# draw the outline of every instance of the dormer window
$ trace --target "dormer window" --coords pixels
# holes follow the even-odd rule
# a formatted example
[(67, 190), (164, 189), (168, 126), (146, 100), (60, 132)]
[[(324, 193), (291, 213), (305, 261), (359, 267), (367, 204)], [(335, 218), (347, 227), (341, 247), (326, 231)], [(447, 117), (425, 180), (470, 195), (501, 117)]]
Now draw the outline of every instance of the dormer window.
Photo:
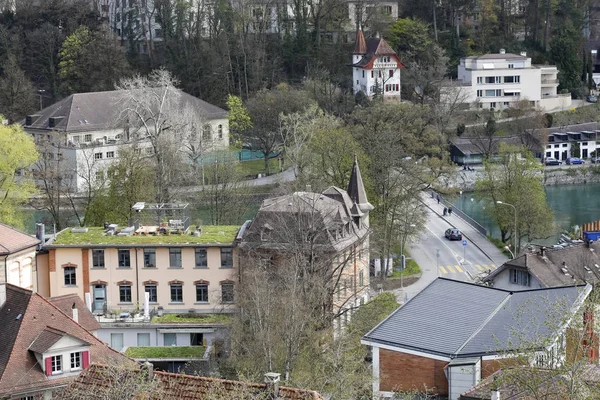
[(70, 354), (71, 364), (71, 370), (81, 369), (82, 365), (81, 361), (82, 359), (82, 353), (80, 352), (75, 352)]
[(62, 373), (62, 355), (57, 355), (59, 356), (55, 356), (51, 357), (51, 371), (52, 375)]

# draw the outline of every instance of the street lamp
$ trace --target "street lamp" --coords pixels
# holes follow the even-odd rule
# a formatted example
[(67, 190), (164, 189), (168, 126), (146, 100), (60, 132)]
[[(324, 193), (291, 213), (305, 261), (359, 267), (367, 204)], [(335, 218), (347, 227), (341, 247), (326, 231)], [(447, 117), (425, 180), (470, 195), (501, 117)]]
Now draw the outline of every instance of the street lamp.
[(518, 254), (517, 247), (517, 211), (515, 206), (511, 204), (503, 202), (499, 200), (495, 203), (502, 205), (504, 205), (512, 207), (514, 211), (514, 252), (513, 257), (514, 259), (514, 254)]
[(504, 249), (510, 252), (511, 255), (513, 259), (515, 258), (514, 253), (510, 250), (509, 246), (504, 246)]

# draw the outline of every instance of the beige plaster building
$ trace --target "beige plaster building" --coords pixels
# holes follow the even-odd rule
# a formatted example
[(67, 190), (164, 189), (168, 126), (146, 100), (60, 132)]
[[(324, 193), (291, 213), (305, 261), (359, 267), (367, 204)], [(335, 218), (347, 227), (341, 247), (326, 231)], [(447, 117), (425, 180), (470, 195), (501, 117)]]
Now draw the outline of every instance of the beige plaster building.
[(138, 311), (144, 308), (145, 293), (148, 293), (150, 308), (162, 309), (166, 312), (181, 313), (193, 310), (200, 313), (228, 312), (233, 306), (238, 261), (234, 244), (239, 226), (204, 226), (201, 231), (192, 229), (179, 233), (143, 233), (114, 228), (68, 228), (61, 232), (45, 246), (48, 253), (39, 257), (40, 273), (48, 276), (47, 290), (50, 296), (58, 296), (75, 293), (85, 300), (92, 312), (102, 314), (111, 311)]
[(27, 289), (32, 290), (37, 290), (36, 267), (36, 247), (40, 242), (38, 239), (17, 230), (9, 226), (0, 223), (0, 283), (7, 283)]

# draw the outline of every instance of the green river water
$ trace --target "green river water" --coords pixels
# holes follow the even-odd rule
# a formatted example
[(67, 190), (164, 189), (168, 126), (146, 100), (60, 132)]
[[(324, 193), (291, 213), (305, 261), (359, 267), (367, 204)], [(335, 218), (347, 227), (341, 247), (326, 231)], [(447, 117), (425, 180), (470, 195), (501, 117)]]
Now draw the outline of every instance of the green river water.
[[(569, 228), (575, 225), (581, 226), (583, 223), (600, 220), (600, 183), (588, 184), (549, 186), (545, 187), (548, 202), (554, 213), (554, 221), (558, 231), (569, 230)], [(483, 226), (494, 237), (500, 237), (500, 230), (486, 212), (484, 204), (473, 198), (473, 193), (464, 193), (454, 200), (454, 204), (464, 212)], [(547, 240), (535, 240), (534, 243), (547, 244), (555, 244), (558, 236), (558, 234)]]

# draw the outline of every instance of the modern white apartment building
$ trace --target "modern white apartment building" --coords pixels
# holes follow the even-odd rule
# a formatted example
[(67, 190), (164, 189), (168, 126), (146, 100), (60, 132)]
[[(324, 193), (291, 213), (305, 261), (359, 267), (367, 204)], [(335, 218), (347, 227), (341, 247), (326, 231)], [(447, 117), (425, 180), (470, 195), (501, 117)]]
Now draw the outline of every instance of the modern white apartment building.
[(557, 88), (559, 84), (557, 76), (558, 72), (556, 66), (538, 65), (531, 65), (531, 58), (524, 53), (518, 55), (507, 53), (501, 48), (500, 53), (462, 58), (458, 67), (458, 79), (462, 86), (460, 90), (464, 90), (464, 102), (470, 103), (479, 108), (488, 109), (503, 109), (509, 107), (522, 100), (529, 100), (533, 106), (548, 110), (571, 107), (571, 94), (558, 95)]

